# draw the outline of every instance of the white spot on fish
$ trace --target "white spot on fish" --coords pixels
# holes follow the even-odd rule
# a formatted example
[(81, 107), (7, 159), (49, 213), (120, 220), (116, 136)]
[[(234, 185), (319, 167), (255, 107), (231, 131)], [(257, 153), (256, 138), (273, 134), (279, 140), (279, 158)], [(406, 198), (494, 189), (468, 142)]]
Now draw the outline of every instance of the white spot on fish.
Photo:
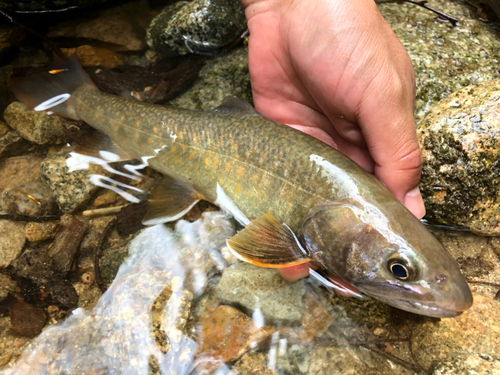
[(164, 121), (162, 120), (160, 121), (162, 125), (165, 125)]
[(235, 204), (226, 194), (221, 186), (217, 182), (217, 187), (216, 191), (217, 195), (217, 198), (214, 203), (223, 209), (231, 213), (238, 222), (243, 225), (247, 225), (250, 224), (250, 220), (246, 216)]
[(71, 95), (68, 93), (64, 93), (51, 98), (41, 103), (33, 109), (36, 111), (43, 111), (51, 108), (63, 103), (64, 102), (69, 99)]

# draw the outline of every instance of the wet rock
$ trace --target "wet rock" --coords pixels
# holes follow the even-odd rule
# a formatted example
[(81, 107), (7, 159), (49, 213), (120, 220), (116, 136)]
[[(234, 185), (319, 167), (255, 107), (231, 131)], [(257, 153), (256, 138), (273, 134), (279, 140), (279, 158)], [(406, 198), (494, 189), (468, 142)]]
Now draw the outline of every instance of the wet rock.
[(421, 120), (427, 111), (446, 96), (462, 88), (478, 82), (499, 78), (500, 74), (500, 65), (496, 62), (500, 57), (500, 39), (498, 35), (499, 29), (498, 25), (484, 23), (477, 18), (475, 10), (463, 1), (457, 0), (433, 0), (432, 7), (442, 10), (460, 20), (459, 27), (454, 27), (449, 23), (437, 22), (435, 14), (415, 5), (407, 3), (390, 3), (378, 4), (378, 8), (395, 32), (410, 55), (415, 70), (417, 94), (416, 107), (416, 117), (417, 121)]
[(37, 242), (46, 240), (50, 238), (53, 238), (54, 234), (54, 230), (59, 222), (56, 221), (51, 221), (47, 222), (30, 222), (26, 224), (25, 231), (26, 239), (31, 242)]
[(0, 302), (1, 302), (6, 298), (7, 298), (9, 294), (12, 294), (16, 296), (20, 295), (21, 290), (20, 289), (15, 281), (10, 277), (4, 274), (0, 274)]
[(497, 0), (465, 0), (469, 3), (477, 8), (477, 15), (483, 20), (487, 20), (490, 22), (495, 22), (499, 20), (500, 16), (500, 5)]
[(13, 102), (4, 110), (4, 117), (9, 126), (16, 130), (23, 138), (31, 142), (39, 144), (59, 144), (65, 141), (65, 135), (63, 126), (60, 117), (49, 115), (43, 111), (38, 111), (30, 110), (25, 104), (18, 102)]
[(302, 324), (303, 332), (301, 337), (304, 342), (308, 342), (317, 337), (322, 336), (333, 322), (333, 318), (328, 311), (326, 307), (310, 294), (305, 297), (305, 303), (306, 307), (305, 312), (302, 318)]
[(0, 139), (7, 133), (10, 131), (9, 127), (4, 123), (5, 122), (0, 121)]
[(78, 250), (81, 240), (86, 229), (86, 225), (70, 215), (65, 215), (61, 217), (61, 221), (56, 229), (55, 240), (49, 247), (47, 250), (48, 255), (54, 260), (54, 270), (64, 275), (70, 270), (75, 255)]
[(227, 268), (221, 278), (216, 291), (216, 297), (226, 302), (239, 304), (251, 310), (259, 309), (263, 316), (267, 319), (275, 320), (276, 319), (290, 321), (300, 321), (305, 310), (305, 306), (303, 299), (306, 288), (303, 280), (293, 283), (288, 282), (281, 277), (277, 270), (264, 268), (245, 263), (238, 263)]
[(15, 131), (10, 131), (0, 138), (0, 157), (6, 157), (16, 155), (20, 145), (23, 145), (24, 142), (27, 142)]
[(62, 48), (61, 52), (68, 57), (70, 57), (76, 53), (79, 61), (82, 66), (104, 66), (109, 68), (113, 68), (119, 65), (124, 64), (123, 59), (117, 53), (107, 49), (94, 47), (88, 45), (84, 45), (76, 48)]
[(6, 267), (14, 260), (18, 258), (22, 251), (25, 241), (25, 237), (24, 230), (25, 224), (6, 220), (0, 220), (0, 269)]
[(51, 193), (47, 186), (41, 182), (36, 182), (25, 185), (21, 185), (11, 188), (5, 189), (1, 195), (0, 202), (2, 209), (9, 213), (34, 217), (49, 215), (52, 213), (55, 206), (55, 203)]
[(272, 334), (274, 329), (268, 326), (256, 327), (252, 319), (236, 309), (229, 306), (220, 306), (213, 311), (208, 311), (199, 318), (199, 327), (200, 331), (198, 341), (201, 347), (198, 354), (198, 357), (203, 368), (203, 358), (208, 356), (208, 367), (215, 361), (225, 362), (237, 359), (240, 356), (247, 350), (255, 347), (263, 340)]
[(247, 48), (239, 48), (223, 56), (215, 58), (207, 62), (200, 72), (198, 78), (193, 85), (188, 91), (174, 99), (171, 103), (175, 106), (191, 109), (210, 110), (222, 104), (225, 98), (232, 95), (240, 97), (252, 103), (252, 95), (248, 65)]
[(61, 281), (56, 281), (47, 284), (45, 288), (47, 294), (45, 304), (50, 305), (55, 305), (62, 308), (68, 309), (76, 307), (78, 302), (78, 297), (77, 293), (75, 289), (72, 285), (67, 282)]
[[(412, 351), (418, 362), (422, 364), (432, 364), (442, 368), (446, 368), (453, 364), (455, 374), (460, 372), (460, 368), (473, 368), (479, 373), (487, 373), (486, 368), (497, 368), (500, 364), (498, 355), (500, 348), (500, 304), (492, 299), (475, 293), (474, 298), (474, 304), (470, 310), (458, 317), (429, 322), (419, 325), (413, 329), (412, 342)], [(479, 357), (485, 360), (478, 362)]]
[(20, 11), (36, 11), (57, 10), (76, 7), (79, 8), (108, 1), (109, 0), (30, 0), (20, 1), (0, 0), (0, 7), (7, 10)]
[(68, 153), (63, 152), (54, 155), (45, 159), (41, 165), (42, 180), (48, 185), (61, 211), (65, 213), (71, 213), (90, 199), (95, 192), (100, 188), (92, 184), (89, 179), (92, 174), (110, 176), (110, 173), (95, 165), (90, 165), (89, 170), (79, 170), (68, 172), (68, 168), (65, 160), (69, 157)]
[(117, 273), (120, 266), (125, 260), (129, 254), (129, 245), (116, 248), (109, 248), (104, 250), (99, 262), (100, 273), (102, 280), (105, 285), (108, 285), (112, 283)]
[(147, 48), (145, 27), (149, 20), (149, 7), (147, 1), (136, 1), (117, 7), (105, 10), (98, 17), (79, 23), (72, 22), (66, 25), (62, 24), (57, 26), (47, 34), (50, 38), (61, 37), (84, 38), (104, 42), (114, 47), (114, 51), (137, 51)]
[(500, 198), (497, 193), (500, 185), (499, 142), (500, 126), (500, 80), (493, 80), (470, 86), (453, 93), (433, 108), (419, 125), (418, 130), (419, 141), (424, 155), (424, 165), (422, 175), (421, 188), (427, 208), (427, 218), (446, 224), (464, 226), (476, 233), (486, 235), (500, 235)]
[(43, 285), (48, 283), (55, 276), (54, 267), (54, 262), (50, 256), (46, 252), (45, 248), (31, 248), (23, 252), (12, 264), (14, 270), (16, 275), (32, 281), (35, 285)]
[(230, 43), (243, 32), (246, 27), (246, 20), (243, 7), (238, 0), (195, 0), (191, 2), (181, 1), (168, 6), (157, 16), (153, 20), (148, 29), (147, 41), (150, 47), (162, 55), (167, 56), (175, 56), (190, 53), (207, 53), (218, 49)]
[(236, 375), (252, 375), (256, 374), (263, 375), (273, 375), (277, 373), (273, 370), (269, 369), (267, 365), (267, 357), (265, 354), (256, 352), (248, 352), (243, 355), (235, 364), (230, 371)]
[(5, 188), (27, 184), (39, 181), (41, 177), (40, 170), (40, 164), (44, 158), (36, 155), (25, 155), (23, 156), (13, 157), (4, 159), (0, 159), (0, 192), (4, 190)]
[(0, 25), (0, 54), (1, 54), (9, 49), (13, 46), (16, 45), (22, 41), (26, 35), (25, 31), (16, 26), (11, 24), (7, 25)]
[(45, 311), (41, 308), (33, 306), (27, 303), (20, 301), (16, 301), (10, 305), (10, 315), (11, 323), (10, 332), (16, 334), (23, 336), (32, 337), (40, 333), (45, 325), (47, 318)]

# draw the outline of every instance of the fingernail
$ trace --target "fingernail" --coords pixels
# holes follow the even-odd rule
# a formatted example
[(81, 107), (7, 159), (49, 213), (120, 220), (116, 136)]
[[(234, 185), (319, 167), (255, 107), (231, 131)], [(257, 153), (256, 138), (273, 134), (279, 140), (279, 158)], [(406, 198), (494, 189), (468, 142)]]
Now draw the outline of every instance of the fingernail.
[(423, 200), (420, 191), (418, 187), (417, 187), (406, 194), (404, 203), (407, 208), (419, 219), (420, 219), (424, 216), (426, 212)]

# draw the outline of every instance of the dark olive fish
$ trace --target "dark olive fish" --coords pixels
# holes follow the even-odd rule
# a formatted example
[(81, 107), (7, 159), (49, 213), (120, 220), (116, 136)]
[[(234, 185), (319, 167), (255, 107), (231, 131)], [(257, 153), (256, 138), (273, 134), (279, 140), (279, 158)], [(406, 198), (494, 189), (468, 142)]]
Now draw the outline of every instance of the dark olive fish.
[(170, 202), (147, 219), (151, 223), (178, 219), (200, 199), (208, 200), (228, 211), (246, 227), (228, 240), (228, 245), (243, 260), (262, 266), (275, 268), (294, 265), (314, 260), (331, 273), (354, 286), (364, 293), (401, 309), (420, 314), (438, 317), (456, 316), (472, 305), (471, 292), (455, 261), (418, 220), (373, 176), (336, 150), (317, 139), (260, 115), (247, 103), (233, 98), (214, 111), (206, 112), (164, 107), (113, 96), (99, 91), (75, 63), (53, 69), (50, 73), (20, 81), (11, 86), (19, 98), (36, 109), (46, 109), (70, 118), (82, 120), (104, 133), (129, 154), (170, 177), (170, 184), (163, 186), (162, 195)]

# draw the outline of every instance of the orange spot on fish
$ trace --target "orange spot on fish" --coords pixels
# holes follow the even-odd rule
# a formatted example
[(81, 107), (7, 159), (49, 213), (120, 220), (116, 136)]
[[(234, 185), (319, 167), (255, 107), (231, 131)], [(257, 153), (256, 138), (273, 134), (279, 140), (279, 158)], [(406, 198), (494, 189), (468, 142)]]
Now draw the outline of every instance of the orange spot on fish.
[(171, 152), (175, 155), (177, 155), (178, 151), (176, 146), (174, 145), (175, 146), (171, 146), (170, 151)]
[(177, 158), (176, 160), (177, 164), (182, 164), (182, 158)]
[(214, 159), (214, 163), (213, 161), (214, 166), (218, 166), (220, 162), (220, 158), (218, 157), (217, 157)]
[(269, 184), (269, 180), (267, 179), (263, 181), (264, 188), (265, 186), (266, 188)]
[(226, 162), (225, 165), (225, 171), (229, 171), (230, 167), (231, 167), (231, 163), (230, 162)]
[(48, 73), (51, 74), (57, 74), (63, 72), (68, 71), (68, 69), (52, 69), (54, 70), (49, 70)]
[(215, 179), (215, 174), (210, 174), (209, 177), (211, 180)]
[(236, 194), (239, 195), (241, 192), (241, 186), (239, 185), (237, 185), (235, 189)]
[(254, 174), (255, 175), (252, 175), (251, 179), (253, 180), (251, 181), (257, 182), (259, 178), (259, 176)]
[(206, 157), (204, 160), (204, 166), (207, 167), (210, 165), (210, 161), (209, 157)]
[(242, 167), (238, 167), (237, 172), (238, 175), (243, 175), (244, 171), (244, 168)]
[(154, 138), (150, 137), (147, 139), (147, 143), (151, 143), (149, 144), (153, 143), (153, 139)]
[(218, 180), (219, 185), (222, 185), (224, 181), (225, 180), (221, 177), (219, 177)]
[(286, 191), (284, 188), (280, 190), (280, 195), (285, 195)]
[(246, 194), (247, 197), (250, 197), (251, 193), (250, 189), (249, 191), (248, 189), (245, 194)]
[(181, 141), (183, 138), (183, 134), (178, 134), (178, 137)]
[(138, 132), (137, 131), (134, 135), (134, 136), (137, 140), (140, 136), (140, 133)]
[(153, 127), (153, 129), (152, 129), (154, 133), (157, 133), (158, 131), (158, 127)]
[(195, 156), (195, 153), (193, 152), (189, 155), (188, 160), (192, 160)]
[(182, 145), (182, 150), (185, 151), (187, 150), (188, 146), (186, 145)]

